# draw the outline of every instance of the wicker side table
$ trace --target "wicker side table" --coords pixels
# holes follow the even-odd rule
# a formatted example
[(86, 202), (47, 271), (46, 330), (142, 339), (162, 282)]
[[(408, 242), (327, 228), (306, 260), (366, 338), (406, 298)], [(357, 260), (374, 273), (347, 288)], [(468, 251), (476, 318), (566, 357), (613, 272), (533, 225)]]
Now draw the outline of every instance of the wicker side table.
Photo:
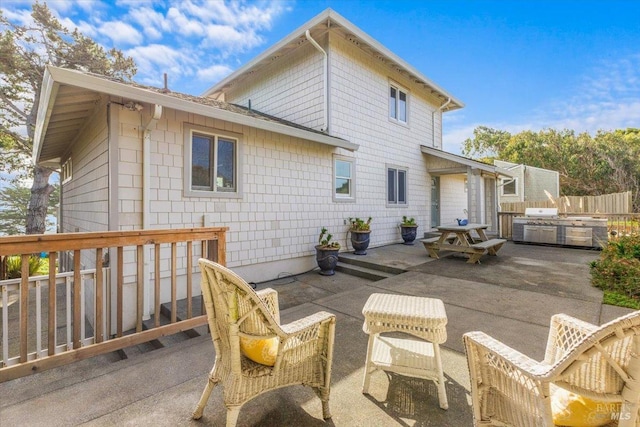
[[(434, 381), (438, 390), (439, 405), (443, 410), (448, 408), (439, 344), (444, 343), (447, 338), (446, 329), (447, 317), (443, 302), (439, 299), (400, 295), (374, 293), (370, 296), (365, 305), (362, 312), (365, 318), (363, 330), (369, 337), (362, 393), (368, 393), (371, 373), (379, 369), (405, 375)], [(411, 335), (402, 337), (382, 335), (391, 332), (401, 332)]]

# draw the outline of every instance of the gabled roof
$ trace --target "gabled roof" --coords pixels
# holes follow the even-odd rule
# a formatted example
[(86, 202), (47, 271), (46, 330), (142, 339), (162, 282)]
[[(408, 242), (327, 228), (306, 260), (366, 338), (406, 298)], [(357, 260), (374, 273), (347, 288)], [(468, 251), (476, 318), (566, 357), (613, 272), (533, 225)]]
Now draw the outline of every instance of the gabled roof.
[(424, 90), (442, 99), (443, 105), (450, 100), (443, 111), (450, 111), (464, 107), (464, 103), (459, 100), (429, 79), (420, 72), (356, 26), (333, 10), (329, 8), (307, 22), (280, 41), (252, 60), (207, 90), (203, 95), (216, 98), (227, 89), (241, 82), (264, 67), (303, 44), (309, 43), (304, 33), (309, 30), (314, 40), (329, 31), (347, 39), (382, 62), (409, 78), (415, 83), (423, 86)]
[(421, 146), (421, 152), (428, 155), (441, 159), (449, 161), (457, 165), (461, 165), (459, 167), (449, 168), (442, 170), (430, 170), (430, 174), (440, 175), (464, 173), (467, 168), (476, 169), (486, 173), (492, 174), (499, 176), (513, 177), (513, 174), (506, 169), (501, 168), (497, 166), (485, 163), (462, 156), (447, 152), (434, 148), (426, 146)]
[(36, 163), (51, 161), (56, 162), (67, 151), (70, 144), (77, 136), (103, 96), (116, 96), (128, 101), (156, 104), (164, 107), (215, 118), (268, 131), (355, 151), (358, 145), (337, 137), (240, 106), (214, 100), (210, 98), (200, 97), (174, 92), (167, 92), (161, 89), (123, 81), (108, 77), (50, 66), (46, 66), (44, 75), (34, 138), (33, 158)]

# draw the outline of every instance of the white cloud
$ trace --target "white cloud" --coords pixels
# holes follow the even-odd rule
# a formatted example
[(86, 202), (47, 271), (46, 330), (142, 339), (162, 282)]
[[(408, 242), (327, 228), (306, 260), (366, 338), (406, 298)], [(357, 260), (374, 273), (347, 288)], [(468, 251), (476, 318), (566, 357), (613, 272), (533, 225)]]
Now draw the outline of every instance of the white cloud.
[(212, 82), (216, 82), (220, 80), (228, 75), (233, 71), (229, 66), (215, 64), (209, 67), (198, 69), (196, 74), (198, 78)]
[(162, 14), (148, 7), (137, 7), (129, 11), (128, 15), (132, 20), (132, 22), (140, 26), (148, 37), (153, 40), (157, 40), (162, 39), (163, 33), (171, 31), (171, 22)]
[(169, 77), (170, 89), (171, 87), (171, 81), (193, 74), (192, 69), (196, 64), (194, 59), (179, 50), (164, 45), (156, 44), (151, 45), (135, 47), (126, 51), (126, 55), (133, 57), (138, 65), (139, 73), (135, 79), (141, 83), (156, 86), (161, 86), (163, 81), (163, 73), (168, 73)]
[(205, 30), (203, 24), (196, 19), (190, 19), (175, 7), (171, 7), (167, 13), (167, 18), (171, 21), (173, 26), (175, 30), (181, 34), (188, 36), (202, 36), (205, 34)]
[(98, 32), (112, 40), (116, 46), (121, 45), (139, 45), (143, 40), (143, 35), (132, 26), (120, 21), (109, 21), (104, 23), (98, 28)]

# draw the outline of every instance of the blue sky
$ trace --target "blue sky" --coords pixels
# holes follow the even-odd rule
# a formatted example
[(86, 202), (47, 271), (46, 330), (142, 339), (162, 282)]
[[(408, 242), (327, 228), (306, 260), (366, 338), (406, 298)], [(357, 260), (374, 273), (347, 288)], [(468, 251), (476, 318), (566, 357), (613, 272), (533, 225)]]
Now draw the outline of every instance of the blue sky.
[[(170, 89), (197, 95), (230, 72), (242, 65), (328, 7), (335, 10), (466, 104), (464, 109), (445, 115), (444, 130), (445, 150), (459, 154), (462, 140), (471, 136), (475, 126), (484, 125), (515, 132), (527, 129), (564, 128), (590, 132), (640, 126), (640, 1), (631, 0), (479, 1), (310, 1), (238, 1), (232, 2), (189, 0), (163, 1), (127, 0), (107, 1), (89, 0), (47, 1), (66, 27), (79, 29), (105, 46), (119, 48), (134, 58), (140, 68), (135, 80), (144, 84), (162, 86), (162, 73), (168, 72)], [(17, 22), (27, 20), (32, 1), (3, 0), (0, 6), (6, 16)]]

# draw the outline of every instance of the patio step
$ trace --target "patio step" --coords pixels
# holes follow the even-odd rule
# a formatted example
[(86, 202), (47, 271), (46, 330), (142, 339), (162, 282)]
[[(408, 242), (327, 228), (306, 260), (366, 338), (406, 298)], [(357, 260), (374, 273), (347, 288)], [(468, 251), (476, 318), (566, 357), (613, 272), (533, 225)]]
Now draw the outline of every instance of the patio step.
[(405, 272), (404, 270), (392, 267), (380, 265), (369, 261), (361, 256), (350, 254), (340, 254), (338, 257), (339, 260), (335, 270), (344, 273), (374, 281), (382, 280)]

